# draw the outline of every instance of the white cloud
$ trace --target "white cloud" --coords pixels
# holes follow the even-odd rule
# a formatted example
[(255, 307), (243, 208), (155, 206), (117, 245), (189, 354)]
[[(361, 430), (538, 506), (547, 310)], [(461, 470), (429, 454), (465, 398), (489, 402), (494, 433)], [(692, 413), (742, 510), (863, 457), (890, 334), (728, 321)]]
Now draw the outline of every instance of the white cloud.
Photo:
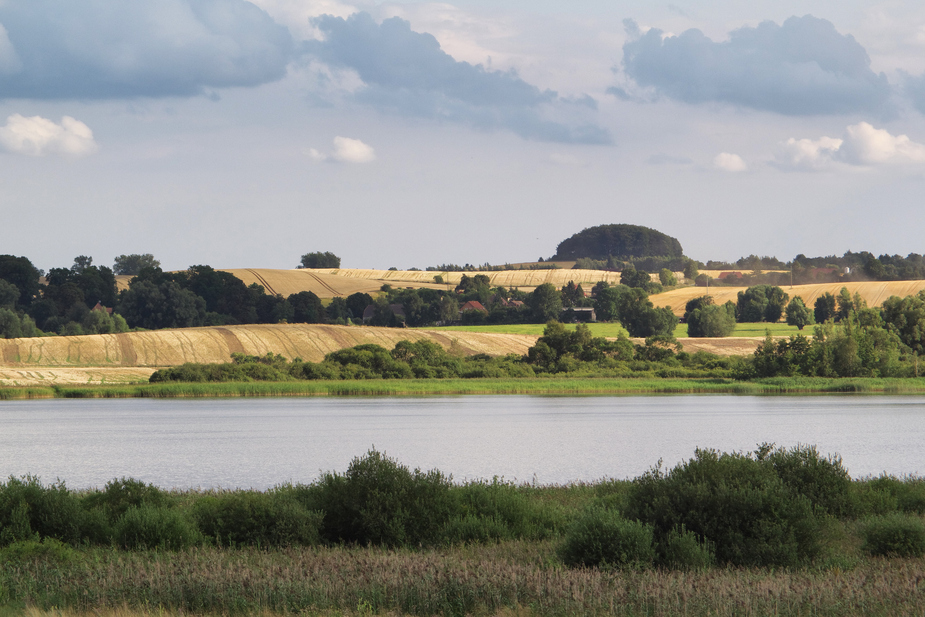
[(332, 161), (347, 163), (366, 163), (374, 161), (376, 158), (375, 152), (373, 148), (360, 140), (340, 136), (336, 136), (333, 141), (333, 152), (330, 154), (323, 153), (313, 148), (308, 149), (306, 152), (311, 159), (317, 162)]
[(25, 117), (19, 114), (13, 114), (7, 118), (7, 123), (0, 128), (0, 145), (10, 152), (35, 156), (42, 156), (47, 154), (86, 155), (97, 151), (98, 147), (94, 140), (92, 131), (87, 125), (69, 116), (63, 117), (60, 124), (39, 116)]
[(738, 155), (724, 152), (717, 155), (714, 159), (713, 164), (718, 169), (729, 172), (742, 172), (747, 171), (748, 166), (744, 160)]
[(846, 162), (857, 165), (869, 165), (893, 162), (925, 162), (925, 146), (911, 141), (907, 135), (892, 136), (887, 130), (877, 129), (865, 122), (861, 123), (847, 127), (843, 145), (839, 150), (839, 157)]
[(844, 140), (827, 137), (822, 137), (817, 140), (791, 138), (781, 144), (775, 160), (777, 166), (808, 171), (822, 168), (829, 164), (842, 145)]
[(822, 137), (816, 140), (791, 138), (781, 144), (772, 164), (785, 169), (808, 170), (824, 169), (840, 163), (855, 166), (871, 166), (887, 164), (918, 163), (925, 162), (925, 145), (914, 142), (906, 135), (892, 135), (887, 130), (875, 128), (866, 121), (847, 127), (841, 139), (828, 137)]

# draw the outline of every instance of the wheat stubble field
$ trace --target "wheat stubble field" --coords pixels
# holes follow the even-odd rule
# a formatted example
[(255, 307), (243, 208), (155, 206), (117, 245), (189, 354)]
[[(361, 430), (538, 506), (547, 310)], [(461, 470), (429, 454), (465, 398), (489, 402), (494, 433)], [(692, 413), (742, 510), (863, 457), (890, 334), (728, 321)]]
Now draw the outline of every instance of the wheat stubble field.
[(485, 353), (490, 355), (523, 354), (536, 342), (537, 336), (514, 334), (496, 334), (308, 324), (277, 324), (193, 328), (98, 335), (70, 336), (0, 340), (0, 385), (38, 385), (88, 383), (120, 383), (146, 380), (156, 368), (179, 365), (187, 362), (208, 363), (228, 362), (232, 353), (241, 352), (251, 355), (264, 355), (269, 352), (313, 362), (321, 361), (329, 352), (366, 343), (374, 343), (390, 349), (400, 340), (432, 340), (452, 352), (462, 355)]

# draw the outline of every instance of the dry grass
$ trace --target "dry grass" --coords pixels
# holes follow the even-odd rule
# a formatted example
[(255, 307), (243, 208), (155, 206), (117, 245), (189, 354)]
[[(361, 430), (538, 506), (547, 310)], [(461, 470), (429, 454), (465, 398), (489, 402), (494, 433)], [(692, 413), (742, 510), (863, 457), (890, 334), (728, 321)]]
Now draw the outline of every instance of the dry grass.
[[(846, 287), (851, 294), (859, 293), (871, 308), (879, 306), (888, 298), (895, 295), (902, 297), (915, 294), (925, 288), (925, 280), (917, 281), (867, 282), (833, 283), (787, 286), (783, 287), (791, 298), (797, 296), (801, 297), (807, 306), (812, 307), (818, 297), (826, 293), (837, 295), (842, 287)], [(716, 304), (722, 304), (729, 300), (736, 302), (738, 292), (744, 291), (747, 287), (686, 287), (650, 296), (650, 300), (658, 307), (669, 306), (676, 315), (683, 315), (685, 305), (689, 300), (704, 295), (712, 295)]]
[[(574, 570), (557, 567), (553, 543), (508, 542), (497, 545), (416, 552), (364, 548), (350, 549), (231, 550), (197, 549), (175, 554), (96, 552), (93, 562), (55, 568), (40, 563), (24, 564), (9, 591), (17, 598), (25, 591), (42, 610), (32, 609), (28, 617), (59, 617), (91, 614), (115, 617), (192, 612), (210, 614), (265, 614), (303, 612), (310, 614), (473, 615), (832, 615), (925, 615), (925, 563), (921, 560), (870, 560), (850, 569), (806, 570), (716, 569), (702, 572)], [(57, 612), (53, 606), (70, 608), (68, 613)]]

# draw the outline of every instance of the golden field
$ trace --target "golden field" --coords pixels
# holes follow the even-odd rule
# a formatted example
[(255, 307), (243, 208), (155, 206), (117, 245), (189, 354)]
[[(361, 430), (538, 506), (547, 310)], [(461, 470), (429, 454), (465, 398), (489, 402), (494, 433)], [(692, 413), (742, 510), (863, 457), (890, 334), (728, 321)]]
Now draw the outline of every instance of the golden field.
[[(859, 293), (869, 307), (878, 307), (888, 298), (895, 295), (901, 297), (916, 294), (925, 288), (925, 280), (917, 281), (861, 282), (812, 284), (806, 285), (782, 286), (791, 299), (800, 296), (807, 306), (812, 307), (818, 297), (827, 292), (837, 296), (842, 287), (846, 287), (851, 294)], [(747, 287), (685, 287), (650, 296), (650, 300), (658, 307), (669, 306), (676, 315), (683, 315), (686, 302), (694, 298), (705, 295), (712, 295), (716, 304), (722, 304), (729, 300), (736, 302), (738, 293)]]
[(536, 342), (538, 336), (515, 334), (497, 334), (309, 324), (277, 324), (194, 328), (98, 335), (69, 336), (0, 340), (0, 385), (48, 385), (54, 383), (102, 383), (146, 380), (157, 367), (174, 366), (188, 362), (217, 363), (229, 361), (232, 353), (241, 352), (251, 355), (264, 355), (269, 352), (313, 362), (321, 361), (329, 352), (366, 343), (374, 343), (390, 349), (400, 340), (432, 340), (452, 352), (461, 355), (484, 353), (492, 355), (523, 354)]
[[(590, 291), (590, 287), (603, 279), (615, 285), (619, 283), (621, 273), (604, 271), (559, 269), (551, 270), (510, 270), (483, 272), (396, 271), (368, 269), (295, 269), (291, 270), (250, 268), (221, 270), (231, 273), (249, 285), (255, 283), (264, 287), (267, 293), (286, 296), (303, 291), (310, 291), (322, 298), (344, 297), (358, 292), (374, 294), (386, 283), (394, 288), (404, 287), (442, 289), (452, 289), (458, 284), (464, 274), (470, 276), (481, 274), (488, 276), (492, 286), (514, 287), (529, 291), (541, 284), (550, 283), (559, 287), (567, 285), (569, 281), (580, 283)], [(126, 289), (132, 276), (116, 276), (118, 289)], [(437, 284), (433, 280), (436, 275), (442, 276), (444, 284)]]

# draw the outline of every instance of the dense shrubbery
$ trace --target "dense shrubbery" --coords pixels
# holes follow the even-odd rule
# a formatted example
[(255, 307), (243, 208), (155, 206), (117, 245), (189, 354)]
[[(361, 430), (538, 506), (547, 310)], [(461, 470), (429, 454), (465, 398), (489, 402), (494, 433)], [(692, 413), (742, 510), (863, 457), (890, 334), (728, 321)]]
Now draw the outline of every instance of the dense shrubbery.
[[(72, 492), (59, 482), (45, 487), (36, 478), (10, 479), (0, 485), (0, 547), (4, 555), (70, 560), (70, 546), (99, 545), (131, 550), (174, 550), (200, 545), (273, 547), (344, 544), (415, 548), (423, 546), (559, 538), (558, 555), (566, 565), (584, 567), (702, 569), (713, 565), (790, 566), (811, 563), (815, 557), (854, 546), (874, 556), (921, 556), (925, 550), (925, 484), (921, 479), (882, 477), (852, 482), (836, 456), (822, 457), (809, 445), (785, 449), (764, 445), (751, 454), (697, 450), (693, 458), (666, 472), (657, 467), (631, 482), (611, 481), (568, 487), (537, 487), (494, 480), (455, 484), (439, 470), (413, 470), (375, 449), (352, 461), (345, 473), (329, 472), (309, 485), (284, 485), (268, 491), (167, 492), (129, 477), (111, 481), (102, 491)], [(846, 534), (854, 534), (856, 541), (838, 541)], [(826, 542), (836, 537), (836, 549)]]

